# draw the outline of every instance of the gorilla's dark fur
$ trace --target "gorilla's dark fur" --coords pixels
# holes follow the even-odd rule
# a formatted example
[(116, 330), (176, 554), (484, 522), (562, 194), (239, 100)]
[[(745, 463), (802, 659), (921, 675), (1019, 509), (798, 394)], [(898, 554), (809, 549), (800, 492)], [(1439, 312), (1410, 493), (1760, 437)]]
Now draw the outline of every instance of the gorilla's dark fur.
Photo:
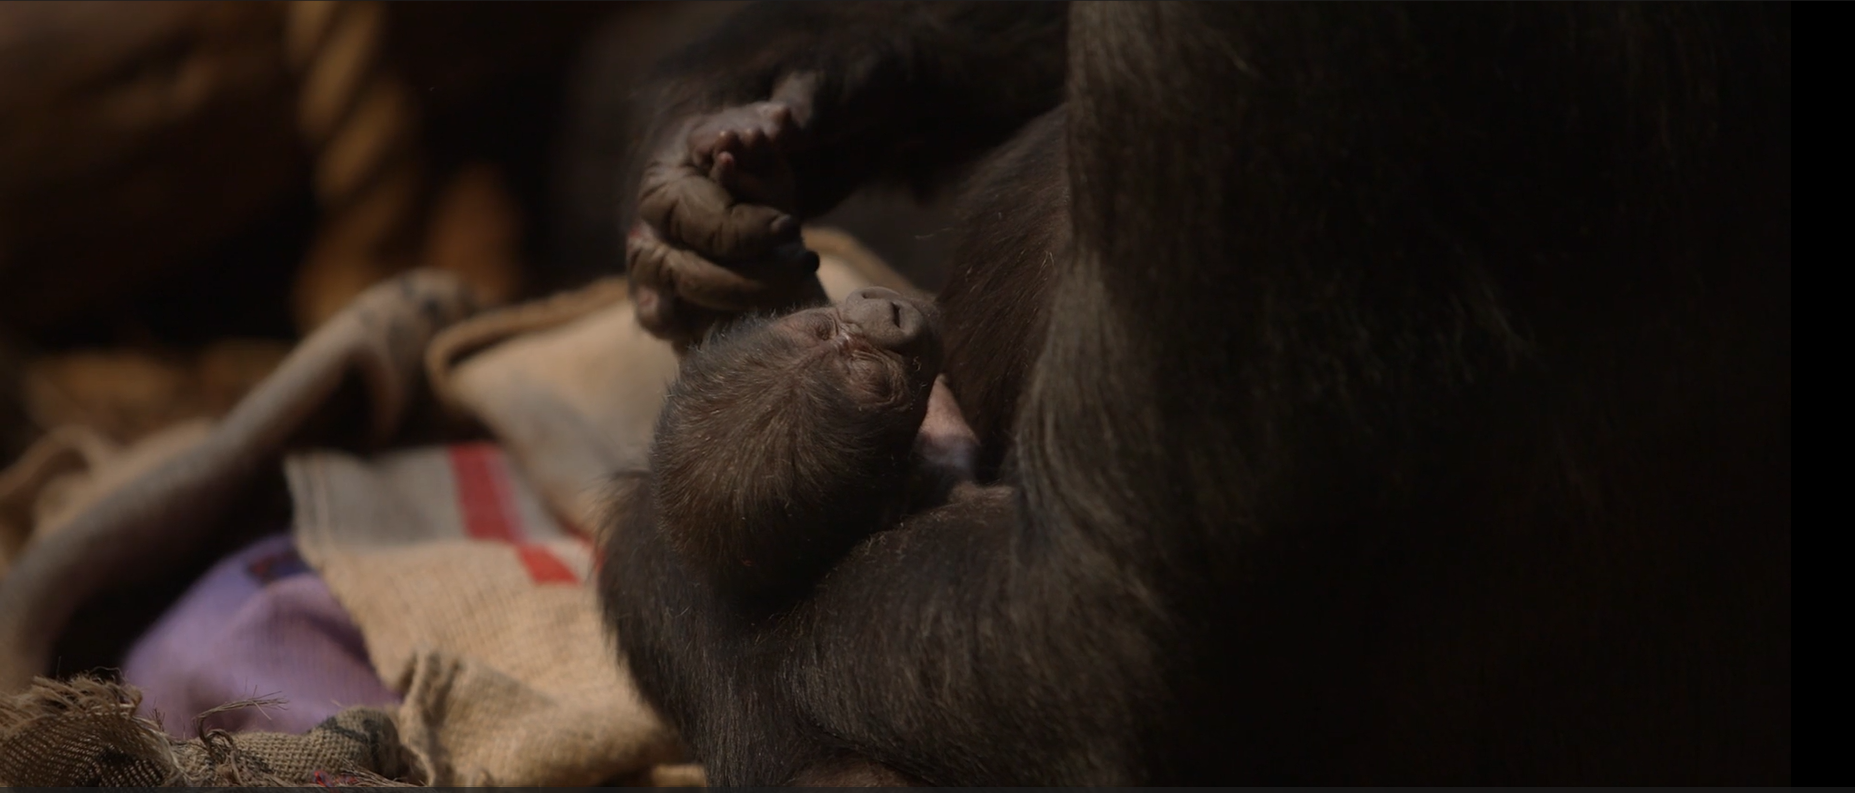
[[(603, 570), (608, 609), (639, 685), (684, 736), (716, 785), (861, 780), (957, 784), (1429, 783), (1434, 784), (1787, 784), (1790, 779), (1790, 8), (1778, 3), (777, 4), (754, 7), (664, 69), (645, 109), (660, 118), (655, 156), (680, 151), (665, 129), (799, 85), (794, 137), (776, 141), (795, 185), (778, 211), (812, 218), (861, 185), (887, 180), (928, 188), (975, 163), (944, 308), (947, 376), (983, 441), (982, 472), (1016, 491), (818, 550), (776, 610), (706, 585), (706, 557), (676, 553), (648, 528), (616, 531)], [(671, 246), (717, 260), (786, 242), (790, 223), (704, 235), (701, 214), (666, 215), (647, 201), (639, 210)], [(787, 542), (815, 542), (799, 520)], [(688, 296), (671, 280), (640, 285)]]

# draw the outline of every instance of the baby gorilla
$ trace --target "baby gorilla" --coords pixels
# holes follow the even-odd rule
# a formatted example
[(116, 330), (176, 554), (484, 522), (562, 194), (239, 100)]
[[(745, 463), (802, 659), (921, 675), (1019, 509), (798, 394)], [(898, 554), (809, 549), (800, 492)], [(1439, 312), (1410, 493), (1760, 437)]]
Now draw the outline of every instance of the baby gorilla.
[(728, 598), (773, 607), (808, 587), (861, 539), (969, 488), (976, 442), (938, 374), (941, 350), (938, 314), (931, 303), (914, 300), (885, 288), (859, 290), (837, 305), (743, 322), (690, 351), (660, 415), (651, 458), (650, 486), (632, 498), (650, 517), (630, 523), (630, 531), (660, 532), (669, 549)]

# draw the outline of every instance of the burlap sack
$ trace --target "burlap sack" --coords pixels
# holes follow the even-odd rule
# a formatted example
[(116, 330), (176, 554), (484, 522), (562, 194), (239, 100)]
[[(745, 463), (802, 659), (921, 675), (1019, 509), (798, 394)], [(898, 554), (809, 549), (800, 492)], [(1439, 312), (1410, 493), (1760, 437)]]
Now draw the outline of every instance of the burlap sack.
[(17, 787), (280, 786), (408, 786), (419, 778), (388, 713), (370, 708), (349, 708), (302, 735), (256, 732), (235, 734), (201, 729), (199, 737), (184, 741), (171, 738), (161, 725), (138, 714), (141, 696), (135, 687), (81, 677), (64, 684), (40, 678), (26, 691), (0, 700), (0, 785)]
[(676, 372), (677, 360), (668, 345), (648, 335), (638, 324), (621, 277), (546, 301), (483, 315), (435, 339), (427, 354), (428, 379), (442, 404), (457, 413), (476, 417), (519, 462), (523, 471), (556, 514), (583, 532), (596, 526), (600, 484), (611, 472), (643, 464), (640, 438), (648, 440), (661, 397)]
[(407, 744), (419, 753), (431, 785), (590, 785), (641, 772), (675, 758), (676, 744), (616, 663), (588, 579), (593, 568), (590, 543), (560, 527), (497, 448), (487, 443), (405, 450), (367, 460), (331, 451), (291, 455), (285, 468), (296, 505), (296, 538), (304, 559), (317, 569), (367, 639), (369, 655), (382, 680), (406, 698), (396, 717)]

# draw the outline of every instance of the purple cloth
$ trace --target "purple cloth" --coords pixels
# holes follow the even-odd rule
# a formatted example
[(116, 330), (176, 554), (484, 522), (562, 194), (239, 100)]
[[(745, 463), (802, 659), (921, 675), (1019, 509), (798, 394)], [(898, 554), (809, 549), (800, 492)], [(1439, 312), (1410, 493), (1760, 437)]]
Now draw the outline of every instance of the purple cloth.
[(397, 704), (401, 698), (380, 682), (369, 663), (362, 636), (320, 578), (301, 561), (289, 535), (276, 535), (259, 541), (219, 562), (189, 589), (135, 644), (124, 664), (123, 679), (144, 690), (143, 714), (158, 712), (165, 728), (176, 737), (196, 737), (194, 722), (198, 713), (231, 701), (253, 698), (282, 698), (287, 705), (237, 709), (209, 717), (208, 728), (303, 733), (347, 706)]

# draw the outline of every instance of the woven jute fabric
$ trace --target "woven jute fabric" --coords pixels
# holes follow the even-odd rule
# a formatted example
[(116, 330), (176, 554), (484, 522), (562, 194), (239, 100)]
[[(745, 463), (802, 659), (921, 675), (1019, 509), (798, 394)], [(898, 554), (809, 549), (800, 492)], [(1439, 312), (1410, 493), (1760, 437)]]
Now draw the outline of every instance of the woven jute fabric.
[(329, 450), (292, 455), (285, 466), (296, 505), (296, 538), (305, 560), (317, 569), (365, 637), (370, 658), (381, 679), (405, 697), (396, 718), (408, 744), (420, 752), (433, 785), (589, 785), (639, 773), (677, 757), (674, 737), (642, 700), (614, 654), (591, 584), (591, 543), (559, 526), (499, 448), (487, 443), (410, 449), (365, 459)]
[[(138, 713), (142, 695), (134, 687), (87, 676), (64, 682), (38, 678), (29, 689), (0, 701), (0, 784), (17, 787), (103, 787), (338, 786), (348, 787), (415, 786), (417, 770), (389, 714), (372, 708), (348, 708), (303, 735), (257, 732), (232, 734), (216, 730), (198, 730), (199, 737), (176, 741), (155, 721)], [(263, 703), (230, 703), (229, 707), (261, 707)]]

